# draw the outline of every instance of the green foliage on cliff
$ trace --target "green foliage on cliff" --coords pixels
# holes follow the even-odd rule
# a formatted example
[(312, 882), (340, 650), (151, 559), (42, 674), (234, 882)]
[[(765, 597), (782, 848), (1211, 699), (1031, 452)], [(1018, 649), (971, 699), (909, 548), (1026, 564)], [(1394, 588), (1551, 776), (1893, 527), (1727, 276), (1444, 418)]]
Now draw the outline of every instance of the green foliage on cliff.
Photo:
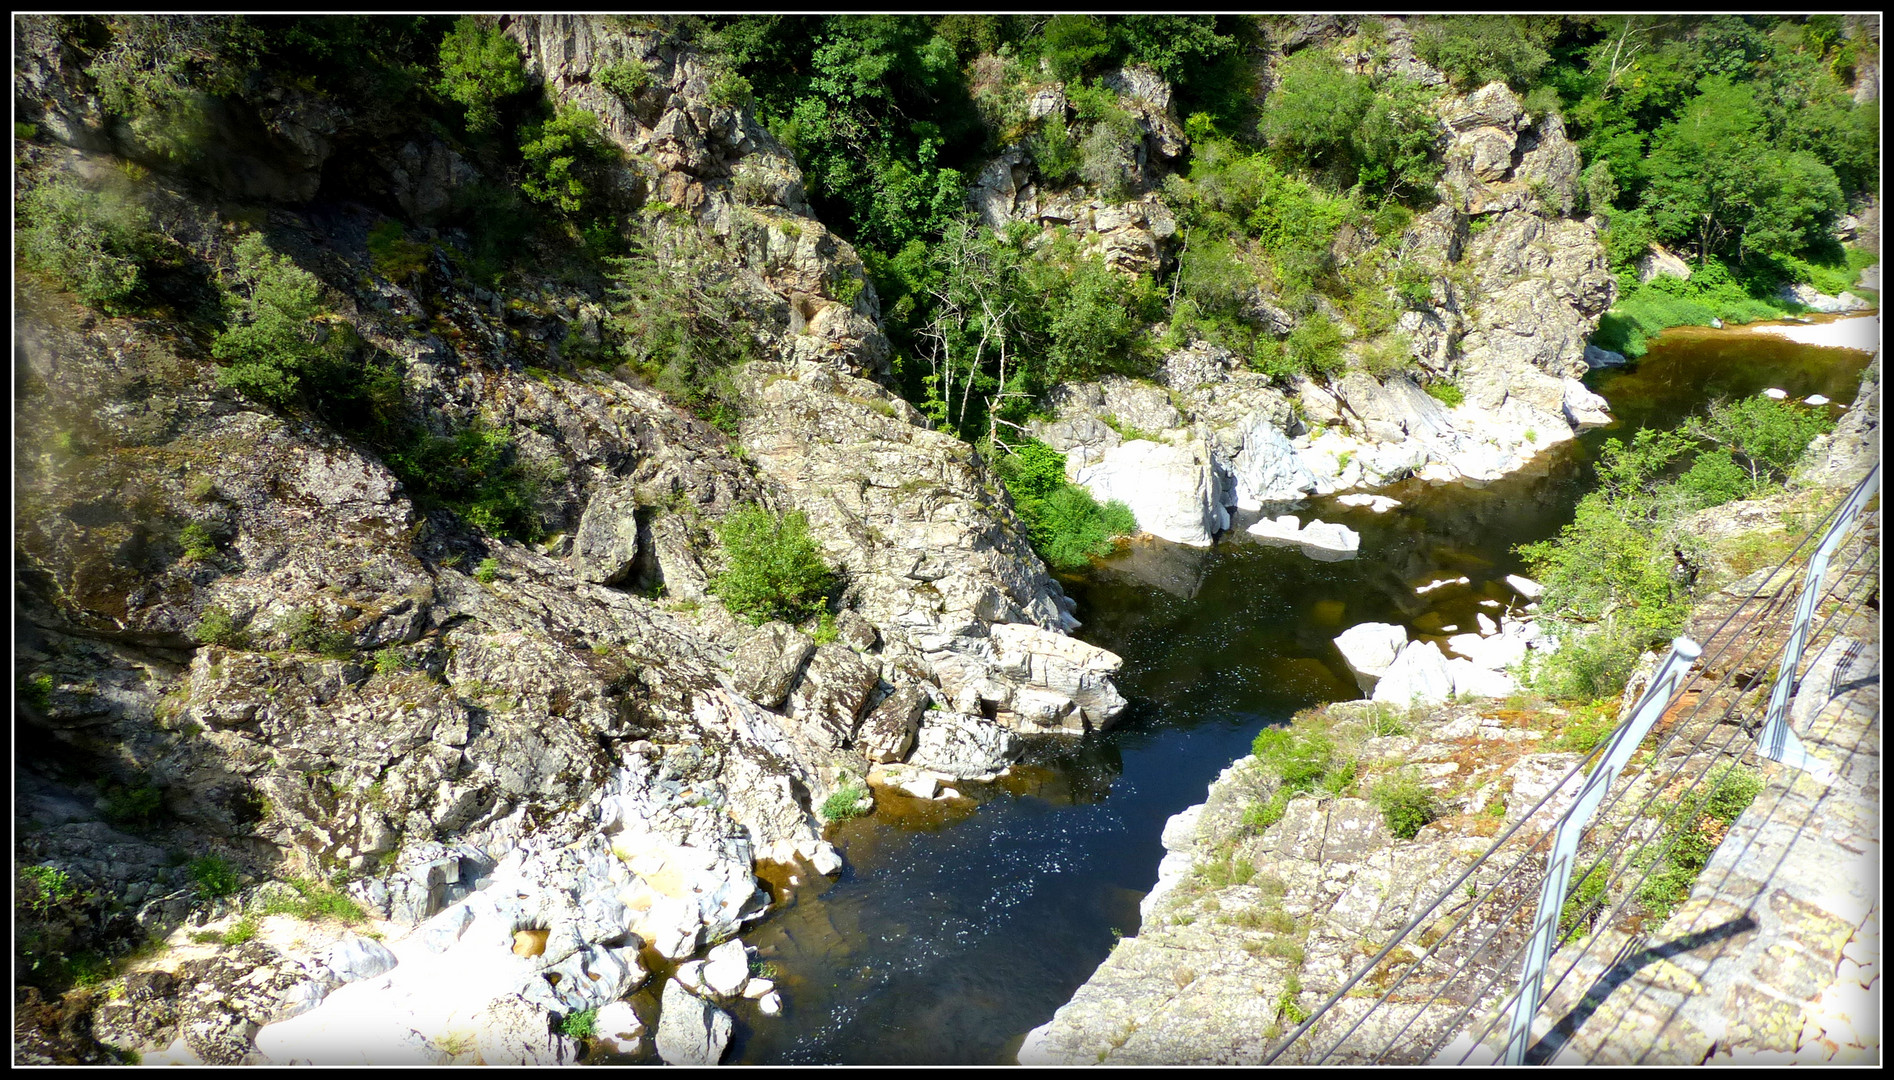
[(1111, 554), (1118, 538), (1137, 532), (1136, 517), (1124, 503), (1116, 500), (1100, 505), (1086, 490), (1066, 481), (1063, 455), (1035, 440), (1028, 440), (998, 461), (999, 471), (1035, 550), (1055, 569), (1074, 570), (1089, 567), (1091, 559)]
[(468, 130), (475, 133), (490, 131), (499, 126), (499, 102), (526, 89), (523, 61), (518, 45), (498, 30), (481, 25), (473, 16), (462, 16), (441, 42), (439, 53), (441, 76), (436, 88), (442, 95), (465, 107)]
[(553, 467), (523, 457), (510, 430), (478, 418), (447, 435), (416, 431), (408, 442), (389, 451), (384, 460), (422, 507), (441, 506), (454, 512), (471, 525), (486, 532), (529, 542), (539, 539), (544, 531), (535, 502), (552, 477)]
[[(1682, 627), (1689, 615), (1700, 558), (1699, 542), (1682, 523), (1686, 513), (1757, 494), (1787, 475), (1814, 436), (1833, 428), (1826, 412), (1759, 396), (1739, 401), (1715, 403), (1676, 432), (1640, 431), (1631, 443), (1608, 440), (1595, 470), (1599, 487), (1579, 501), (1574, 519), (1555, 539), (1519, 546), (1535, 578), (1545, 586), (1544, 615), (1562, 644), (1532, 675), (1541, 691), (1560, 698), (1590, 700), (1619, 691), (1644, 650), (1663, 647)], [(1689, 468), (1676, 476), (1678, 459), (1692, 460)]]
[(1708, 781), (1685, 795), (1679, 805), (1669, 812), (1663, 832), (1634, 857), (1634, 863), (1645, 872), (1636, 895), (1650, 916), (1662, 920), (1684, 900), (1731, 825), (1763, 789), (1763, 776), (1741, 765), (1730, 764)]
[(834, 592), (838, 582), (809, 533), (807, 519), (799, 510), (782, 516), (758, 507), (745, 507), (732, 513), (716, 526), (725, 569), (714, 578), (710, 588), (733, 611), (759, 624), (775, 618), (797, 623), (818, 613)]
[(151, 256), (156, 240), (149, 212), (129, 198), (87, 188), (74, 181), (62, 178), (46, 181), (26, 192), (16, 205), (16, 250), (23, 265), (50, 275), (96, 307), (109, 312), (122, 311), (140, 286), (143, 265)]
[(1816, 18), (1717, 15), (1705, 17), (1604, 16), (1567, 19), (1547, 75), (1560, 94), (1567, 123), (1589, 163), (1609, 163), (1620, 212), (1639, 211), (1650, 238), (1703, 259), (1719, 255), (1752, 263), (1776, 253), (1838, 258), (1827, 232), (1848, 199), (1874, 190), (1878, 183), (1879, 115), (1874, 103), (1856, 104), (1849, 92), (1855, 43)]
[(212, 342), (212, 355), (224, 363), (217, 376), (220, 384), (268, 404), (285, 405), (297, 397), (305, 371), (320, 353), (325, 331), (315, 321), (323, 312), (318, 279), (271, 249), (260, 234), (251, 233), (238, 244), (235, 255), (235, 286), (225, 294), (231, 324)]
[(532, 199), (552, 206), (572, 217), (599, 210), (596, 205), (604, 180), (601, 169), (616, 156), (600, 131), (596, 115), (583, 109), (562, 106), (550, 120), (526, 124), (522, 130), (521, 154), (525, 166), (520, 188)]

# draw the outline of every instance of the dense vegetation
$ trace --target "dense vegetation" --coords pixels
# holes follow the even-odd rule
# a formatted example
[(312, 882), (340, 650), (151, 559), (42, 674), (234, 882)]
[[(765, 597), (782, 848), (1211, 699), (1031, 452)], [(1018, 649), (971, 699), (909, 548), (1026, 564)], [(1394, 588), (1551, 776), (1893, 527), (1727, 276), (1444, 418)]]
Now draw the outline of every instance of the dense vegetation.
[[(1054, 384), (1111, 373), (1149, 376), (1164, 350), (1207, 339), (1281, 379), (1360, 366), (1379, 376), (1416, 371), (1399, 316), (1431, 301), (1430, 275), (1405, 259), (1401, 230), (1436, 201), (1438, 98), (1501, 79), (1525, 96), (1528, 113), (1560, 112), (1586, 159), (1579, 208), (1599, 215), (1622, 296), (1596, 341), (1633, 356), (1664, 326), (1780, 314), (1782, 281), (1845, 289), (1870, 255), (1842, 250), (1830, 234), (1838, 215), (1878, 186), (1878, 110), (1848, 95), (1861, 45), (1834, 16), (1441, 16), (1411, 22), (1416, 52), (1448, 76), (1449, 88), (1430, 88), (1394, 72), (1383, 22), (1344, 19), (1341, 41), (1290, 49), (1260, 94), (1256, 57), (1291, 24), (1266, 15), (683, 16), (639, 23), (694, 47), (712, 64), (711, 99), (750, 108), (797, 156), (811, 205), (861, 252), (877, 291), (901, 389), (926, 415), (999, 459), (1036, 544), (1054, 565), (1074, 566), (1125, 523), (1061, 482), (1040, 490), (1025, 428)], [(494, 287), (532, 266), (604, 295), (612, 310), (602, 338), (568, 337), (561, 352), (571, 362), (622, 365), (728, 432), (742, 415), (730, 372), (756, 354), (752, 317), (734, 292), (731, 255), (662, 203), (632, 204), (607, 175), (619, 160), (591, 112), (554, 105), (528, 76), (517, 44), (479, 17), (83, 16), (62, 21), (132, 159), (190, 176), (213, 169), (223, 100), (259, 98), (287, 85), (446, 139), (480, 174), (425, 221), (384, 220), (369, 236), (376, 272), (412, 287), (441, 267)], [(114, 313), (160, 304), (203, 314), (224, 385), (280, 409), (313, 412), (377, 449), (418, 494), (479, 526), (524, 538), (539, 532), (531, 507), (550, 472), (519, 457), (509, 432), (477, 422), (443, 427), (415, 410), (399, 364), (364, 345), (295, 260), (252, 235), (211, 267), (218, 304), (178, 290), (180, 252), (140, 205), (96, 181), (53, 180), (24, 190), (16, 211), (22, 262)], [(1157, 264), (1116, 268), (1063, 229), (987, 228), (965, 204), (971, 178), (1007, 146), (1019, 146), (1042, 189), (1073, 187), (1108, 201), (1150, 194), (1174, 215), (1179, 231)], [(1158, 163), (1126, 67), (1140, 64), (1169, 82), (1187, 148), (1172, 165)], [(1695, 263), (1692, 278), (1637, 282), (1634, 268), (1653, 242), (1668, 245)], [(643, 63), (627, 59), (594, 73), (598, 85), (632, 103), (653, 83)], [(1707, 485), (1728, 468), (1708, 457), (1693, 482)], [(408, 226), (443, 229), (417, 241)]]
[(1761, 396), (1716, 404), (1677, 432), (1642, 429), (1630, 443), (1608, 440), (1596, 469), (1598, 488), (1580, 500), (1573, 520), (1557, 538), (1520, 547), (1535, 577), (1545, 585), (1544, 613), (1562, 644), (1533, 674), (1539, 690), (1561, 698), (1590, 699), (1618, 693), (1644, 650), (1665, 645), (1682, 627), (1690, 612), (1703, 559), (1700, 541), (1684, 524), (1692, 512), (1767, 493), (1784, 480), (1811, 439), (1834, 426), (1824, 411)]
[(720, 522), (717, 531), (726, 568), (712, 581), (712, 589), (732, 611), (760, 623), (772, 618), (798, 622), (817, 615), (836, 592), (836, 576), (823, 559), (818, 546), (809, 534), (807, 518), (799, 511), (779, 515), (758, 507), (747, 507), (734, 512)]

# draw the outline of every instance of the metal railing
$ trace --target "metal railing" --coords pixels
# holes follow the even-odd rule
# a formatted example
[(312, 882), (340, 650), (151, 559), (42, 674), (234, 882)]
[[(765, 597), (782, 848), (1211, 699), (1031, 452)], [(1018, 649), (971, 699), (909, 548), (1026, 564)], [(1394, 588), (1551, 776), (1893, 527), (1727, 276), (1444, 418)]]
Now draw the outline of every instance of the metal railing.
[[(1851, 581), (1862, 561), (1879, 555), (1864, 543), (1832, 577), (1829, 566), (1880, 483), (1878, 465), (1699, 643), (1680, 637), (1631, 712), (1605, 744), (1584, 757), (1432, 900), (1421, 905), (1401, 930), (1346, 980), (1265, 1058), (1264, 1062), (1543, 1060), (1558, 1047), (1530, 1038), (1540, 1007), (1576, 972), (1599, 938), (1560, 953), (1590, 925), (1612, 926), (1644, 889), (1662, 860), (1647, 855), (1690, 811), (1692, 797), (1752, 749), (1745, 718), (1759, 716), (1764, 756), (1803, 768), (1823, 768), (1784, 732), (1790, 691), (1803, 651), (1837, 619), (1854, 617), (1870, 601), (1852, 588), (1839, 596), (1824, 586)], [(1595, 880), (1598, 897), (1620, 897), (1607, 911), (1573, 913), (1571, 883)], [(1778, 659), (1761, 630), (1786, 612), (1796, 602), (1789, 638)], [(1626, 770), (1644, 740), (1661, 725), (1660, 738), (1643, 753), (1643, 769)], [(1814, 550), (1799, 590), (1789, 569), (1813, 544)], [(1812, 626), (1822, 599), (1840, 599), (1818, 627)], [(1509, 1021), (1504, 1044), (1487, 1043), (1502, 1021)], [(1773, 681), (1761, 678), (1773, 659), (1780, 666)], [(1547, 809), (1568, 795), (1573, 803), (1561, 812)], [(1536, 913), (1526, 923), (1526, 905), (1536, 900)], [(1555, 958), (1561, 969), (1546, 982)], [(1694, 706), (1676, 703), (1694, 693)], [(1760, 693), (1772, 689), (1766, 710)]]

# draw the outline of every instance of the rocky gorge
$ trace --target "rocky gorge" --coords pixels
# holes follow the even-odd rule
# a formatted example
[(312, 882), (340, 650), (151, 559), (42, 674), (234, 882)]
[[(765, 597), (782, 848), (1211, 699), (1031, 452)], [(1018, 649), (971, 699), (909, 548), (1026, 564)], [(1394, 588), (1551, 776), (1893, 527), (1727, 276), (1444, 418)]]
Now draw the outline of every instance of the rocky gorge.
[[(223, 155), (182, 163), (112, 106), (96, 74), (97, 29), (36, 15), (16, 21), (16, 110), (40, 135), (15, 139), (25, 182), (90, 184), (146, 209), (162, 230), (168, 299), (135, 312), (103, 312), (42, 273), (23, 274), (16, 295), (16, 873), (29, 915), (15, 939), (23, 969), (68, 971), (63, 999), (21, 988), (15, 1060), (69, 1063), (563, 1064), (586, 1060), (720, 1061), (738, 1023), (764, 1023), (796, 1002), (744, 937), (846, 869), (831, 819), (879, 799), (952, 807), (1005, 777), (1036, 745), (1104, 732), (1130, 715), (1120, 654), (1077, 637), (1079, 606), (1041, 559), (994, 462), (902, 397), (877, 286), (862, 256), (813, 209), (795, 152), (743, 101), (720, 92), (721, 60), (661, 20), (547, 15), (488, 19), (518, 51), (532, 94), (593, 114), (612, 151), (604, 195), (627, 220), (656, 205), (653, 247), (729, 291), (755, 353), (730, 375), (735, 420), (705, 415), (633, 368), (595, 361), (613, 319), (606, 286), (554, 268), (483, 280), (466, 268), (466, 201), (502, 179), (474, 142), (267, 71), (205, 113)], [(1559, 120), (1495, 82), (1444, 98), (1438, 117), (1442, 202), (1401, 234), (1402, 256), (1424, 270), (1427, 302), (1401, 316), (1413, 369), (1282, 380), (1205, 341), (1166, 351), (1154, 380), (1112, 376), (1060, 384), (1030, 427), (1080, 488), (1129, 504), (1147, 538), (1205, 548), (1246, 514), (1404, 481), (1481, 484), (1509, 476), (1610, 414), (1580, 378), (1604, 359), (1585, 344), (1617, 292), (1594, 221), (1572, 213), (1580, 161)], [(503, 430), (535, 482), (530, 540), (468, 520), (401, 474), (391, 455), (317, 408), (270, 408), (223, 385), (204, 308), (237, 270), (241, 240), (259, 234), (322, 283), (324, 340), (351, 341), (400, 370), (406, 407), (436, 439)], [(966, 197), (987, 223), (1075, 233), (1117, 274), (1175, 267), (1185, 244), (1157, 191), (1186, 148), (1170, 85), (1131, 64), (1107, 79), (1143, 133), (1128, 200), (1046, 180), (1017, 145), (1000, 147)], [(721, 521), (748, 505), (802, 516), (841, 587), (825, 622), (749, 621), (719, 595)], [(1444, 665), (1449, 691), (1486, 692), (1531, 632), (1501, 613)], [(1440, 674), (1405, 646), (1373, 675), (1398, 689)], [(417, 266), (393, 267), (377, 235), (393, 219), (425, 242)], [(626, 94), (606, 74), (634, 64), (650, 81)], [(1044, 117), (1072, 107), (1057, 87), (1031, 101)], [(1387, 756), (1425, 762), (1440, 747), (1387, 744)], [(353, 920), (312, 918), (309, 897), (324, 896)], [(1310, 41), (1271, 37), (1265, 67)], [(1461, 388), (1457, 405), (1427, 392), (1436, 378)], [(70, 966), (116, 964), (108, 980)]]

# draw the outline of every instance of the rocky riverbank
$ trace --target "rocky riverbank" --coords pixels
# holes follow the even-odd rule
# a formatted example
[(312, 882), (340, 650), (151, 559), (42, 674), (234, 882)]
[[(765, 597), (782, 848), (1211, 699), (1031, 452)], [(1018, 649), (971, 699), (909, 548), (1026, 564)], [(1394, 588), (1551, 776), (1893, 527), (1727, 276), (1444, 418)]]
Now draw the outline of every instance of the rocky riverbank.
[[(1643, 685), (1635, 678), (1610, 716), (1582, 716), (1522, 699), (1403, 708), (1429, 681), (1404, 676), (1395, 693), (1384, 694), (1395, 660), (1418, 650), (1447, 665), (1433, 645), (1407, 641), (1402, 626), (1355, 627), (1336, 642), (1374, 701), (1330, 705), (1299, 716), (1289, 727), (1291, 752), (1238, 760), (1211, 785), (1207, 801), (1175, 815), (1164, 830), (1165, 853), (1137, 935), (1126, 937), (1051, 1021), (1029, 1034), (1017, 1057), (1025, 1064), (1235, 1064), (1259, 1062), (1300, 1021), (1554, 785), (1629, 706)], [(1878, 460), (1879, 357), (1835, 431), (1810, 445), (1790, 492), (1705, 512), (1696, 526), (1713, 549), (1709, 572), (1734, 577), (1722, 554), (1775, 529), (1790, 506), (1824, 510)], [(1719, 1046), (1745, 1057), (1762, 1049), (1835, 1057), (1844, 1044), (1821, 1034), (1824, 1024), (1851, 1041), (1838, 1001), (1858, 1003), (1861, 984), (1832, 974), (1864, 911), (1851, 884), (1823, 902), (1854, 921), (1810, 947), (1788, 919), (1770, 937), (1745, 938), (1745, 956), (1778, 947), (1829, 966), (1781, 1028), (1718, 1039), (1676, 1022), (1653, 1060), (1680, 1060), (1663, 1048), (1695, 1038), (1693, 1064)], [(1450, 1042), (1468, 1015), (1484, 1020), (1511, 984), (1502, 976), (1486, 999), (1393, 1009), (1370, 1016), (1332, 1063), (1354, 1061), (1354, 1047), (1395, 1047), (1387, 1061), (1403, 1061), (1401, 1047)], [(1727, 763), (1754, 762), (1753, 738), (1703, 709), (1670, 744), (1677, 760), (1647, 764), (1617, 808), (1638, 806), (1653, 776), (1700, 776)], [(1685, 634), (1719, 651), (1712, 633), (1730, 611), (1775, 588), (1764, 569), (1742, 577), (1700, 602)], [(1517, 882), (1459, 932), (1496, 941), (1502, 955), (1518, 945), (1523, 928), (1501, 913), (1526, 896)], [(1427, 790), (1433, 818), (1403, 840), (1386, 794), (1401, 777)], [(1406, 973), (1416, 1002), (1461, 974), (1445, 965), (1409, 971), (1397, 951), (1368, 984), (1377, 988)], [(1373, 996), (1344, 999), (1287, 1059), (1327, 1046), (1362, 1017)], [(1658, 823), (1619, 810), (1590, 835), (1649, 836)], [(1794, 716), (1832, 715), (1829, 682), (1816, 681), (1795, 698)], [(1768, 665), (1788, 636), (1786, 614), (1755, 629), (1763, 639), (1752, 664)], [(1705, 897), (1677, 915), (1678, 925), (1697, 926), (1716, 902)], [(1550, 824), (1576, 794), (1576, 787), (1558, 792), (1539, 812)], [(1878, 570), (1836, 587), (1855, 597), (1876, 586)], [(1629, 1060), (1589, 1037), (1583, 1053), (1593, 1060)], [(1289, 795), (1286, 764), (1303, 777), (1302, 794)], [(1858, 618), (1832, 631), (1858, 636), (1869, 633)], [(1310, 762), (1321, 763), (1320, 790), (1309, 791)], [(1859, 774), (1858, 737), (1843, 739)], [(1629, 990), (1613, 1018), (1636, 1006)], [(1443, 671), (1445, 692), (1459, 688)]]

